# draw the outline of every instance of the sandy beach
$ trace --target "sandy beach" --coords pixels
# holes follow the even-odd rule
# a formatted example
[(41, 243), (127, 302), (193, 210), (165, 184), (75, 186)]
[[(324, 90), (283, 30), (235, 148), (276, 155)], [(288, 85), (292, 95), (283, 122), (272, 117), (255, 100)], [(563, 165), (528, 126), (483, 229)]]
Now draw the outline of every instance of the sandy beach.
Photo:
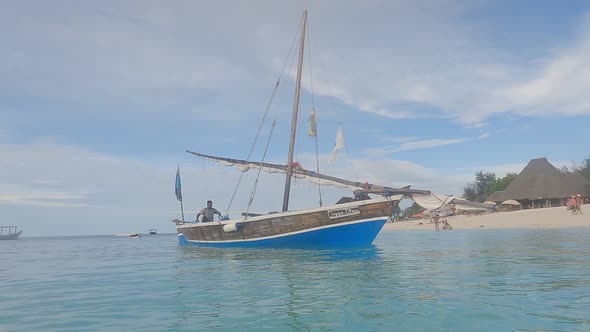
[[(452, 225), (453, 229), (506, 229), (529, 228), (561, 228), (584, 227), (590, 227), (590, 203), (582, 206), (583, 215), (571, 215), (571, 211), (566, 211), (566, 207), (560, 207), (536, 209), (531, 209), (508, 212), (498, 212), (477, 216), (460, 216), (447, 218), (448, 222)], [(388, 223), (383, 227), (383, 231), (404, 230), (434, 230), (434, 224), (430, 223), (429, 219), (416, 220)]]

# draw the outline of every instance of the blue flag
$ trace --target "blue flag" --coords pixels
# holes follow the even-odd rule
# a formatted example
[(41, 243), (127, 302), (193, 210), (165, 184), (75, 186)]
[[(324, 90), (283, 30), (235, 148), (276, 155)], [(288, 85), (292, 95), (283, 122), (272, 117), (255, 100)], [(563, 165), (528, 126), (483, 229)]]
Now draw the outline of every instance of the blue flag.
[(178, 166), (176, 175), (175, 188), (175, 194), (177, 199), (182, 202), (181, 183), (180, 177), (180, 173), (179, 166)]

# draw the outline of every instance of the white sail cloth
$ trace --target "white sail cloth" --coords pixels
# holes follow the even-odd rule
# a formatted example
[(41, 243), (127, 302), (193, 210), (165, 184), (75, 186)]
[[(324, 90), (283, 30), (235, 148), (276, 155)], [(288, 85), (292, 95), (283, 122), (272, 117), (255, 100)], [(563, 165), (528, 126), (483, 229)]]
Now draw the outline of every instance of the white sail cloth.
[(475, 211), (473, 210), (485, 211), (490, 207), (481, 203), (464, 200), (451, 195), (439, 195), (431, 193), (430, 195), (426, 195), (414, 194), (412, 196), (415, 202), (421, 207), (431, 211), (446, 209), (446, 205), (447, 206), (451, 204), (458, 210), (468, 210)]
[(329, 159), (329, 164), (331, 164), (335, 161), (336, 157), (336, 154), (338, 150), (343, 148), (346, 146), (343, 135), (341, 126), (339, 126), (336, 137), (336, 141), (332, 151), (330, 154)]
[(431, 193), (430, 195), (425, 195), (413, 194), (412, 196), (414, 201), (421, 207), (432, 211), (437, 210), (446, 205), (451, 203), (450, 202), (456, 197), (452, 196), (440, 195), (436, 195)]

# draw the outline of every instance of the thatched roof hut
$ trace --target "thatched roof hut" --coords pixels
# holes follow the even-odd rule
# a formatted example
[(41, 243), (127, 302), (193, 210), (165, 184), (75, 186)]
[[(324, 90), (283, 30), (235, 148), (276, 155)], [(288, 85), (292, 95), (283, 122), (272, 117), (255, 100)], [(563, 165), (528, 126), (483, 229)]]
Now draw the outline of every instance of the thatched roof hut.
[[(590, 181), (577, 172), (569, 173), (564, 173), (560, 171), (548, 162), (547, 158), (532, 159), (528, 164), (521, 172), (508, 186), (505, 190), (496, 192), (489, 196), (487, 200), (497, 202), (501, 202), (507, 200), (529, 201), (534, 202), (534, 201), (561, 200), (579, 193), (584, 197), (590, 196), (588, 191), (590, 187)], [(552, 203), (550, 202), (542, 205), (550, 206), (562, 203)]]

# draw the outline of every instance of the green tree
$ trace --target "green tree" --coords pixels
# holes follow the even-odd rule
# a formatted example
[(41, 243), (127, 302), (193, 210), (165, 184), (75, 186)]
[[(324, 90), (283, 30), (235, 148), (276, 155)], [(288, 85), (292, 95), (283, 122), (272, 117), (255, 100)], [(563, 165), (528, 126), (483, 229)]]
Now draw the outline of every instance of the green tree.
[[(590, 156), (584, 160), (581, 164), (574, 167), (574, 171), (578, 171), (581, 175), (590, 180)], [(590, 185), (586, 185), (585, 189), (587, 194), (590, 194)]]
[(508, 173), (507, 175), (501, 178), (497, 179), (495, 183), (493, 183), (489, 189), (489, 193), (486, 197), (497, 191), (502, 191), (516, 178), (517, 174), (515, 173)]
[(495, 173), (479, 171), (475, 175), (475, 182), (468, 184), (464, 189), (464, 193), (463, 197), (468, 200), (482, 202), (486, 200), (488, 196), (495, 192), (504, 190), (513, 180), (518, 175), (515, 173), (509, 173), (502, 178), (497, 179)]
[(576, 171), (577, 171), (585, 177), (590, 180), (590, 155), (589, 157), (585, 159), (582, 163), (582, 164), (577, 167), (576, 166)]
[(491, 186), (497, 182), (496, 177), (494, 173), (488, 172), (479, 171), (475, 173), (475, 182), (468, 184), (464, 189), (464, 197), (469, 200), (483, 202), (488, 195), (490, 194)]
[(473, 184), (468, 184), (468, 186), (464, 188), (464, 192), (463, 197), (468, 200), (472, 201), (476, 201), (477, 199), (477, 193), (475, 188)]
[(487, 196), (491, 194), (491, 188), (497, 181), (496, 176), (493, 172), (488, 172), (484, 173), (483, 171), (476, 172), (476, 179), (475, 183), (476, 189), (478, 196), (478, 201), (483, 202)]

